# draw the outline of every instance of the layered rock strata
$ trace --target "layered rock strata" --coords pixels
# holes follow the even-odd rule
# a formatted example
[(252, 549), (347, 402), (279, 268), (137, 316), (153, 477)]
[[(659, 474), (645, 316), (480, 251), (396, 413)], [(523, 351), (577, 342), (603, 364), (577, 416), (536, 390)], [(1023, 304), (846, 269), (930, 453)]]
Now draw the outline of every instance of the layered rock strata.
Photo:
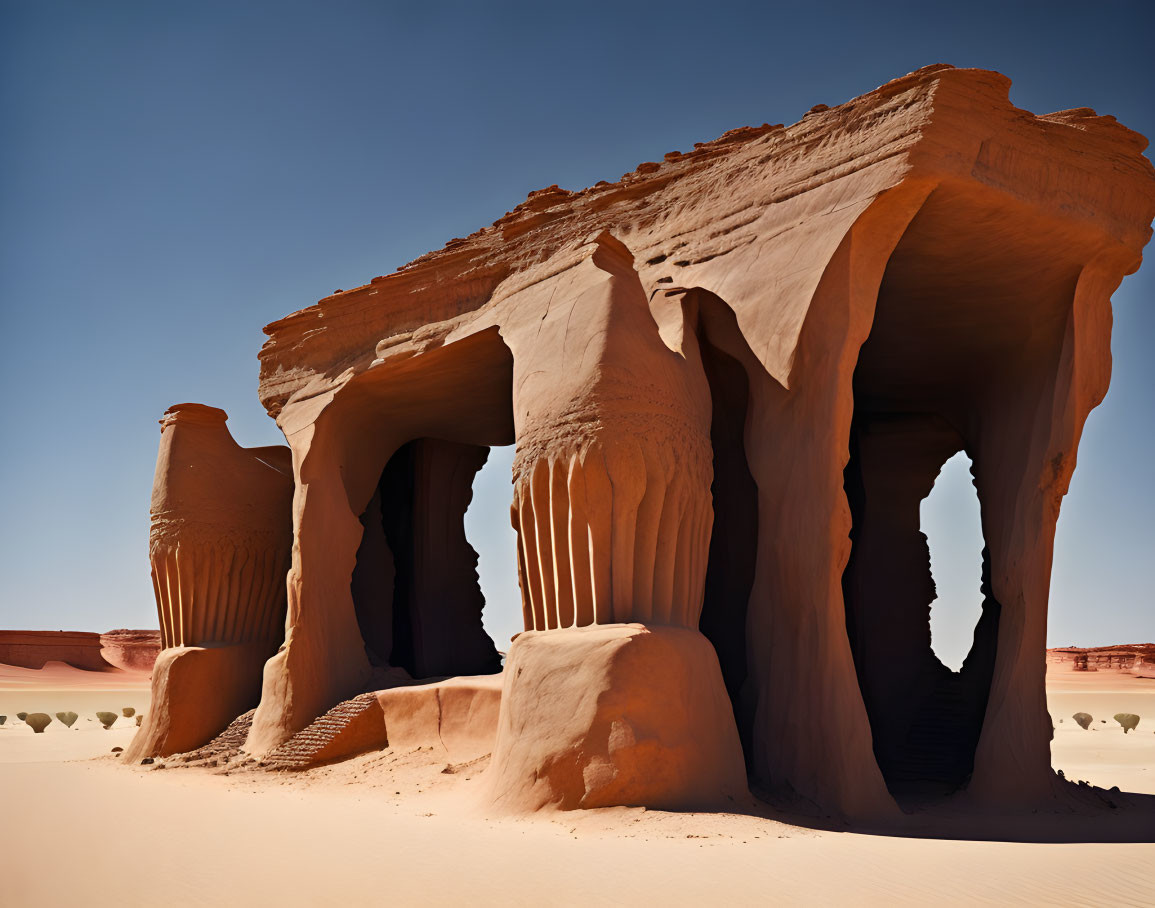
[[(459, 532), (464, 491), (487, 446), (516, 444), (512, 506), (525, 627), (509, 654), (491, 774), (494, 801), (519, 808), (620, 803), (696, 807), (732, 803), (742, 760), (753, 784), (852, 817), (887, 816), (911, 787), (965, 788), (973, 800), (1038, 807), (1061, 791), (1050, 766), (1044, 689), (1046, 612), (1054, 529), (1085, 419), (1109, 385), (1110, 293), (1139, 265), (1155, 208), (1155, 176), (1142, 137), (1085, 107), (1037, 117), (1010, 104), (1006, 77), (933, 65), (834, 108), (817, 107), (795, 125), (741, 129), (580, 192), (542, 189), (490, 227), (267, 326), (259, 395), (292, 447), (292, 547), (284, 646), (269, 660), (246, 748), (257, 757), (270, 754), (335, 705), (368, 690), (380, 669), (469, 674), (492, 655), (480, 640), (472, 555)], [(971, 459), (983, 516), (985, 609), (965, 671), (953, 675), (929, 648), (929, 570), (917, 508), (945, 459), (962, 449)], [(168, 642), (185, 642), (229, 610), (172, 594), (157, 587)], [(434, 598), (413, 591), (439, 562), (447, 579)], [(413, 459), (446, 445), (433, 473), (420, 474)], [(413, 543), (432, 526), (451, 544)], [(439, 654), (426, 667), (416, 650)]]
[(60, 662), (82, 670), (103, 672), (116, 670), (139, 672), (150, 672), (160, 649), (160, 635), (155, 631), (119, 629), (103, 633), (55, 631), (0, 631), (0, 664), (40, 670), (49, 662)]

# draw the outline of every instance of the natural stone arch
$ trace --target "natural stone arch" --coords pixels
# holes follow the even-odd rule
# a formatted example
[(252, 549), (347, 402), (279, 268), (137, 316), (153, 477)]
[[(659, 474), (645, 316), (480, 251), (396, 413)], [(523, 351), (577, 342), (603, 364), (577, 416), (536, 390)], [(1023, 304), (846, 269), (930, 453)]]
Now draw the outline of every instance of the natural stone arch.
[[(997, 663), (1009, 668), (1024, 657), (1017, 636), (1026, 627), (1045, 628), (1045, 599), (1024, 600), (1021, 588), (1023, 572), (1049, 571), (1049, 544), (1055, 523), (1038, 526), (1038, 563), (1010, 557), (998, 542), (1041, 480), (1006, 469), (1009, 463), (1032, 457), (1030, 431), (1040, 423), (1040, 407), (1050, 409), (1075, 308), (1077, 283), (1095, 249), (1087, 228), (1057, 224), (1053, 216), (990, 189), (948, 181), (934, 188), (888, 259), (869, 338), (862, 347), (854, 377), (855, 412), (846, 482), (854, 520), (854, 549), (843, 581), (850, 635), (874, 733), (874, 749), (892, 786), (964, 786), (972, 774)], [(959, 677), (944, 669), (930, 650), (928, 611), (933, 596), (924, 541), (919, 531), (918, 508), (946, 459), (964, 448), (973, 461), (988, 550), (984, 555), (984, 605), (970, 656)], [(1044, 761), (1047, 737), (1027, 723), (1007, 735), (1005, 754), (1031, 751)], [(997, 756), (987, 772), (1012, 773), (1019, 768), (1008, 756)], [(1040, 677), (1030, 691), (1045, 717)], [(1012, 619), (1003, 607), (1013, 601), (1016, 613)]]
[[(295, 559), (290, 575), (287, 644), (265, 667), (265, 690), (246, 747), (261, 753), (303, 728), (327, 708), (366, 689), (373, 673), (363, 629), (373, 609), (363, 608), (359, 617), (353, 591), (380, 599), (379, 608), (391, 610), (396, 588), (369, 568), (370, 559), (394, 569), (382, 520), (405, 526), (408, 518), (391, 509), (381, 492), (388, 491), (388, 465), (404, 449), (429, 463), (448, 455), (443, 468), (420, 485), (420, 494), (436, 496), (438, 482), (451, 479), (454, 452), (512, 442), (512, 362), (509, 351), (495, 327), (436, 344), (392, 361), (387, 358), (333, 393), (313, 423), (289, 437), (297, 467), (297, 493), (294, 501)], [(429, 644), (441, 653), (425, 653), (418, 663), (410, 655), (405, 661), (420, 674), (469, 674), (480, 670), (497, 670), (496, 652), (480, 627), (480, 607), (467, 646), (475, 655), (454, 664), (454, 646)], [(458, 525), (469, 498), (462, 498), (458, 475), (455, 515)], [(296, 665), (308, 666), (309, 684), (300, 690)], [(445, 645), (455, 626), (449, 619), (438, 642)], [(452, 570), (461, 564), (430, 564), (430, 570)], [(388, 667), (390, 654), (379, 654), (380, 667)], [(412, 461), (402, 485), (413, 482)], [(448, 507), (431, 511), (448, 517)]]
[[(708, 805), (743, 787), (734, 716), (754, 786), (854, 818), (894, 815), (892, 732), (900, 717), (883, 702), (868, 640), (878, 631), (861, 602), (878, 591), (879, 564), (869, 550), (871, 516), (903, 512), (952, 447), (970, 453), (983, 510), (990, 616), (977, 634), (971, 703), (982, 719), (948, 749), (971, 762), (970, 796), (1036, 805), (1063, 790), (1049, 770), (1042, 674), (1052, 532), (1085, 415), (1103, 397), (1109, 373), (1110, 292), (1138, 264), (1155, 206), (1155, 180), (1140, 137), (1085, 108), (1038, 117), (1009, 104), (1005, 76), (935, 65), (834, 108), (814, 110), (795, 125), (742, 129), (579, 193), (545, 188), (485, 229), (349, 292), (340, 292), (266, 327), (260, 398), (287, 436), (293, 457), (293, 566), (289, 575), (285, 645), (269, 662), (248, 748), (265, 755), (374, 678), (364, 626), (352, 587), (376, 495), (386, 544), (384, 473), (405, 445), (516, 443), (514, 521), (520, 533), (525, 632), (512, 645), (490, 778), (493, 800), (511, 806)], [(743, 457), (757, 498), (756, 516), (726, 518), (755, 529), (752, 580), (747, 557), (725, 584), (711, 585), (709, 551), (721, 500), (713, 472), (721, 437), (739, 475)], [(884, 423), (900, 423), (913, 469), (901, 498), (879, 511), (865, 492), (889, 480), (872, 451)], [(734, 606), (713, 629), (730, 677), (698, 630), (704, 602)], [(972, 309), (995, 327), (951, 335), (949, 319)], [(733, 412), (712, 413), (728, 396), (746, 397), (740, 459)], [(920, 646), (913, 631), (899, 665), (919, 676)], [(175, 628), (187, 615), (158, 587), (158, 604)], [(884, 539), (882, 562), (906, 546), (900, 532)], [(483, 391), (513, 412), (472, 405)], [(186, 613), (194, 625), (206, 617), (194, 596)]]

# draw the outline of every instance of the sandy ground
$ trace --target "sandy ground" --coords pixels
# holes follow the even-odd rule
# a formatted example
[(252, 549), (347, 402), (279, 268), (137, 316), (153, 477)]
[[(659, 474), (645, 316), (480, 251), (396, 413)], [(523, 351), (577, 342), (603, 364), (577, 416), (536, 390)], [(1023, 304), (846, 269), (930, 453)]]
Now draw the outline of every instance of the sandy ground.
[[(1155, 794), (1155, 678), (1145, 678), (1118, 671), (1074, 672), (1066, 665), (1050, 664), (1047, 681), (1048, 705), (1055, 728), (1052, 744), (1052, 765), (1071, 779), (1081, 779), (1104, 788), (1116, 786), (1125, 791)], [(1140, 716), (1140, 723), (1135, 730), (1126, 734), (1113, 717), (1118, 713), (1132, 713)], [(1071, 717), (1077, 712), (1087, 712), (1095, 719), (1089, 729), (1083, 730)], [(1155, 904), (1154, 891), (1150, 903)]]
[[(774, 815), (682, 814), (626, 808), (514, 818), (489, 818), (477, 807), (486, 761), (451, 768), (433, 751), (380, 752), (302, 774), (123, 767), (108, 752), (128, 742), (134, 730), (123, 720), (107, 732), (94, 722), (37, 736), (25, 727), (0, 727), (0, 904), (9, 905), (292, 905), (708, 905), (723, 904), (974, 905), (1151, 905), (1155, 899), (1155, 845), (1086, 843), (1116, 837), (1111, 813), (1085, 823), (1077, 817), (1042, 819), (1021, 836), (1012, 824), (986, 821), (980, 836), (1034, 841), (980, 841), (937, 838), (914, 819), (910, 836), (869, 835), (783, 822)], [(1155, 794), (1155, 683), (1110, 671), (1081, 676), (1059, 670), (1048, 683), (1056, 723), (1055, 762), (1070, 777)], [(17, 693), (0, 689), (0, 713), (17, 697), (24, 708), (80, 710), (80, 694), (114, 707), (147, 703), (147, 690), (36, 690), (26, 687)], [(1110, 716), (1124, 710), (1141, 715), (1139, 730), (1125, 736)], [(1066, 716), (1081, 710), (1096, 716), (1095, 731), (1083, 731)], [(1040, 843), (1051, 826), (1064, 827), (1067, 844)], [(1155, 842), (1155, 827), (1146, 835), (1127, 832), (1122, 837)]]

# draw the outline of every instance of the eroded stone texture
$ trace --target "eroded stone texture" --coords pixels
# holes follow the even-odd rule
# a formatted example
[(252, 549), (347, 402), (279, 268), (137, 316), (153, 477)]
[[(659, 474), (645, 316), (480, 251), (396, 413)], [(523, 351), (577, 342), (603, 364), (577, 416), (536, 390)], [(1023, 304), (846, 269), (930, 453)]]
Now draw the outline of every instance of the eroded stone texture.
[(150, 558), (164, 647), (154, 666), (150, 712), (123, 758), (128, 760), (188, 751), (207, 743), (258, 699), (262, 666), (282, 640), (285, 609), (285, 581), (291, 544), (290, 511), (293, 490), (289, 449), (280, 447), (240, 448), (226, 429), (224, 411), (194, 403), (170, 407), (161, 421), (161, 438), (151, 504)]
[(150, 671), (160, 649), (160, 635), (155, 631), (118, 629), (104, 633), (52, 631), (0, 631), (0, 663), (41, 670), (48, 662), (61, 662), (86, 671)]
[(680, 306), (673, 314), (675, 339), (663, 341), (628, 249), (606, 233), (596, 238), (591, 256), (534, 290), (563, 303), (544, 315), (531, 343), (514, 344), (514, 410), (518, 447), (514, 465), (513, 524), (520, 540), (519, 565), (527, 631), (636, 621), (696, 629), (701, 606), (712, 517), (711, 498), (710, 393), (693, 332), (683, 330)]
[(517, 637), (510, 652), (489, 786), (490, 798), (499, 809), (516, 812), (551, 807), (566, 809), (635, 805), (677, 810), (734, 809), (746, 800), (745, 772), (731, 708), (712, 647), (700, 633), (681, 627), (613, 623), (569, 629), (569, 633), (532, 631)]
[[(1046, 610), (1054, 529), (1085, 417), (1107, 391), (1111, 292), (1139, 263), (1155, 209), (1155, 176), (1140, 136), (1086, 108), (1038, 116), (1011, 106), (1005, 76), (934, 65), (792, 125), (742, 129), (578, 193), (546, 188), (481, 232), (267, 326), (259, 395), (292, 447), (292, 535), (285, 644), (268, 662), (246, 749), (259, 757), (275, 751), (336, 705), (381, 687), (385, 672), (476, 674), (497, 668), (481, 630), (472, 552), (459, 529), (471, 482), (488, 446), (516, 444), (511, 506), (527, 634), (514, 641), (505, 675), (489, 788), (496, 803), (520, 809), (614, 804), (715, 805), (742, 794), (742, 760), (757, 789), (796, 796), (848, 817), (886, 816), (905, 786), (965, 787), (974, 799), (1035, 805), (1056, 795), (1043, 690)], [(959, 449), (970, 456), (983, 515), (985, 609), (963, 672), (950, 674), (929, 651), (929, 567), (917, 511), (943, 462)], [(184, 641), (221, 609), (189, 596), (177, 611), (163, 585), (157, 589), (168, 641)], [(372, 706), (356, 713), (378, 736)]]

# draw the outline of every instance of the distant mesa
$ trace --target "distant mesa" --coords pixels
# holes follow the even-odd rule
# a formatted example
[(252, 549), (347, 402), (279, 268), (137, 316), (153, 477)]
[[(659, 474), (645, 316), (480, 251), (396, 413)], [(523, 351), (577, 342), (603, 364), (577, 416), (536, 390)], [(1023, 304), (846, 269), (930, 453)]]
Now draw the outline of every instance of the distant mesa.
[(159, 631), (118, 629), (103, 633), (66, 631), (0, 630), (0, 665), (39, 670), (51, 662), (63, 663), (80, 670), (94, 672), (150, 672), (161, 648)]
[(1052, 648), (1047, 650), (1048, 662), (1064, 665), (1075, 671), (1090, 672), (1105, 670), (1126, 671), (1141, 677), (1155, 678), (1155, 644), (1149, 643), (1140, 644), (1123, 644), (1095, 647), (1079, 647), (1075, 646)]

